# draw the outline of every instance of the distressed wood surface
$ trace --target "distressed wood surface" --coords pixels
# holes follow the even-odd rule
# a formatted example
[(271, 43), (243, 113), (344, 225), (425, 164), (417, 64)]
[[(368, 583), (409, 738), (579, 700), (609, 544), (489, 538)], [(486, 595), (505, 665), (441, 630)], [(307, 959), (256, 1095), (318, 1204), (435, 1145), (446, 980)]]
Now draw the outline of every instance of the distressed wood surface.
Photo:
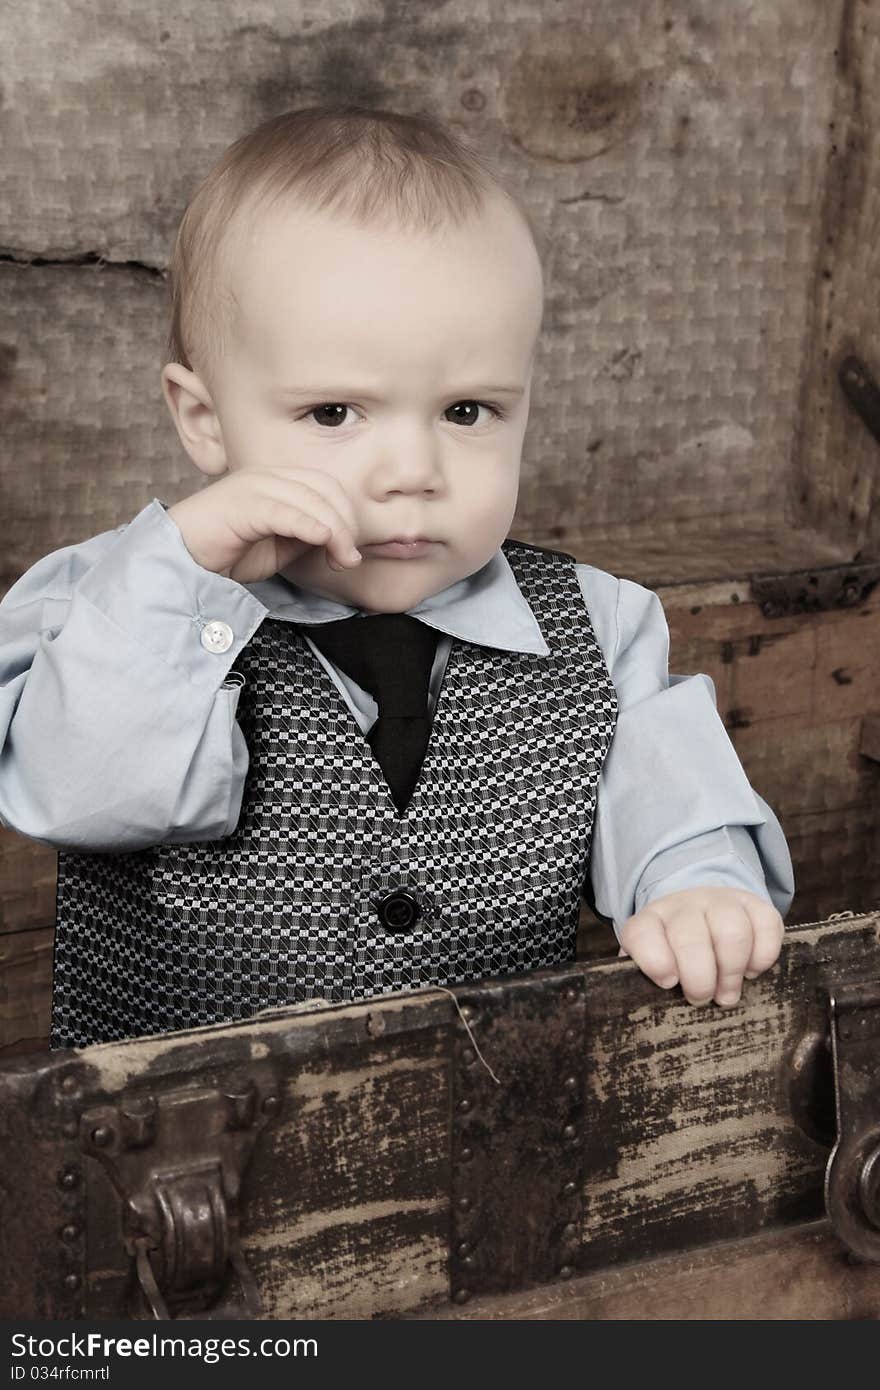
[(31, 1040), (35, 1045), (39, 1039), (47, 1046), (50, 1025), (54, 926), (23, 931), (3, 933), (0, 937), (0, 1046)]
[[(283, 1081), (282, 1113), (263, 1132), (244, 1180), (241, 1239), (269, 1317), (385, 1317), (445, 1307), (455, 1269), (449, 1262), (451, 1173), (462, 1129), (452, 1126), (450, 1102), (462, 1028), (447, 994), (430, 990), (366, 1004), (272, 1011), (259, 1020), (6, 1062), (0, 1068), (0, 1256), (15, 1278), (0, 1296), (2, 1316), (77, 1317), (85, 1306), (96, 1315), (124, 1315), (125, 1265), (113, 1196), (101, 1166), (78, 1147), (78, 1118), (99, 1103), (179, 1086), (226, 1086), (254, 1066), (271, 1066)], [(775, 1230), (787, 1232), (823, 1216), (822, 1181), (829, 1147), (801, 1128), (792, 1107), (789, 1063), (799, 1043), (827, 1027), (827, 991), (845, 979), (876, 978), (880, 967), (880, 914), (793, 928), (774, 969), (745, 987), (743, 1002), (734, 1010), (696, 1009), (656, 988), (627, 960), (578, 964), (555, 976), (585, 985), (583, 1052), (583, 1184), (574, 1221), (578, 1243), (570, 1261), (575, 1277)], [(504, 1087), (518, 1085), (510, 1054), (494, 1055), (486, 1038), (484, 1056)], [(827, 1103), (815, 1120), (833, 1132), (833, 1114)], [(498, 985), (468, 987), (468, 999), (496, 991)], [(57, 1176), (67, 1167), (75, 1172), (72, 1187), (60, 1187)], [(84, 1291), (63, 1283), (68, 1273), (86, 1279)], [(76, 1237), (59, 1243), (57, 1231), (72, 1224)], [(479, 1005), (472, 1028), (480, 1042)], [(659, 1290), (651, 1316), (662, 1315)]]
[(868, 911), (880, 901), (880, 765), (862, 749), (865, 717), (880, 709), (877, 675), (880, 670), (880, 593), (876, 588), (856, 607), (765, 618), (746, 581), (732, 584), (664, 586), (658, 589), (670, 628), (670, 669), (675, 672), (706, 672), (713, 680), (719, 714), (753, 787), (769, 802), (782, 823), (793, 860), (796, 892), (789, 921), (821, 920), (841, 910)]
[(877, 1320), (877, 1266), (851, 1261), (826, 1219), (736, 1240), (720, 1242), (703, 1250), (677, 1253), (518, 1293), (492, 1296), (475, 1304), (403, 1315), (408, 1320), (687, 1320)]
[(0, 827), (0, 944), (5, 933), (53, 925), (55, 916), (57, 867), (57, 851), (4, 827)]

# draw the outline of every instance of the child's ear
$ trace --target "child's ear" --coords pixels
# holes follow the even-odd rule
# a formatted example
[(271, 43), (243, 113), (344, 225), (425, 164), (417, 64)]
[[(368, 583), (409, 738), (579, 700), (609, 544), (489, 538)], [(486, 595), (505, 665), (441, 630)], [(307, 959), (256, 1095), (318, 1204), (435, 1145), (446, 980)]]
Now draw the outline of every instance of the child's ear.
[(198, 375), (178, 362), (173, 362), (165, 365), (161, 373), (161, 383), (164, 396), (182, 444), (190, 458), (199, 470), (211, 476), (219, 476), (227, 471), (227, 463), (221, 428), (209, 391)]

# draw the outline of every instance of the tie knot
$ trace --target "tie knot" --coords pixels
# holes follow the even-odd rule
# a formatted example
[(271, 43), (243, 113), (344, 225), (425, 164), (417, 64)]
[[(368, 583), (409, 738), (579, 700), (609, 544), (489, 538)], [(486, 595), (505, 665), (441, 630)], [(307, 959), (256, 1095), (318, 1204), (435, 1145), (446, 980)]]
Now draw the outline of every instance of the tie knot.
[(405, 613), (357, 615), (323, 624), (310, 625), (306, 630), (315, 645), (337, 665), (376, 699), (382, 717), (410, 717), (426, 715), (429, 680), (439, 636), (438, 632)]

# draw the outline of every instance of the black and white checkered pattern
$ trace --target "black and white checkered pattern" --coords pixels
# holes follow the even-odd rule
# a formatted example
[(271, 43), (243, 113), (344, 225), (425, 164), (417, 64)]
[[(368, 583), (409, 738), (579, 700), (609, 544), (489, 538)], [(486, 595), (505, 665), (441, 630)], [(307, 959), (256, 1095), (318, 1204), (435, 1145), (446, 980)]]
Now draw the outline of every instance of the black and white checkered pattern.
[[(125, 854), (59, 852), (51, 1047), (76, 1046), (247, 1017), (263, 1008), (320, 996), (339, 1002), (436, 983), (449, 984), (557, 965), (574, 957), (580, 891), (587, 869), (598, 779), (616, 725), (617, 696), (587, 612), (571, 557), (507, 541), (503, 551), (550, 647), (550, 656), (515, 653), (454, 640), (419, 781), (404, 814), (398, 813), (371, 749), (339, 692), (292, 623), (267, 617), (234, 663), (245, 679), (237, 715), (251, 755), (240, 818), (234, 835), (218, 841), (163, 845)], [(407, 889), (420, 901), (422, 917), (411, 930), (390, 932), (381, 925), (375, 902), (396, 887)]]

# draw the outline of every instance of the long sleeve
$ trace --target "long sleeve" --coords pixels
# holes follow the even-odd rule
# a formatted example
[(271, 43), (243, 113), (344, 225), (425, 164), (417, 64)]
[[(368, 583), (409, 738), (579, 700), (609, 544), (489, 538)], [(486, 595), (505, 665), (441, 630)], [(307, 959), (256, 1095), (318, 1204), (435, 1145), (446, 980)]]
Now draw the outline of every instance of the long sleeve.
[(611, 920), (616, 934), (627, 919), (651, 901), (673, 891), (700, 886), (738, 886), (765, 897), (785, 916), (795, 895), (792, 864), (785, 837), (772, 808), (752, 789), (717, 710), (714, 684), (708, 674), (678, 675), (668, 673), (669, 631), (658, 595), (631, 580), (618, 579), (590, 566), (578, 566), (581, 588), (618, 694), (618, 724), (600, 777), (589, 875), (597, 912)]
[[(162, 842), (216, 839), (233, 832), (238, 820), (249, 752), (234, 718), (241, 686), (225, 679), (233, 662), (265, 616), (267, 608), (242, 585), (201, 568), (186, 549), (179, 530), (155, 498), (129, 524), (43, 557), (12, 586), (0, 605), (0, 822), (44, 844), (63, 849), (125, 852)], [(202, 638), (208, 624), (227, 624), (232, 643), (223, 651), (226, 628), (210, 628), (208, 644)]]

